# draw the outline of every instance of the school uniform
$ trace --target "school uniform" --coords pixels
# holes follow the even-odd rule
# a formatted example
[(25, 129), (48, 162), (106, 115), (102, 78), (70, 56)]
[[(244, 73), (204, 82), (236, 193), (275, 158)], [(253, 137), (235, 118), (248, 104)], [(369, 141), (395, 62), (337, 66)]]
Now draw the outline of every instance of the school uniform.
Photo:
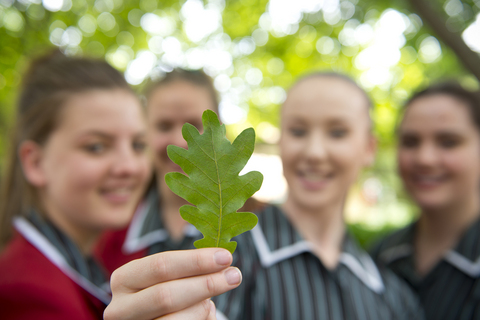
[(324, 319), (335, 320), (346, 319), (350, 320), (423, 319), (423, 315), (418, 303), (408, 286), (402, 283), (393, 273), (378, 268), (368, 254), (361, 249), (350, 235), (345, 236), (338, 265), (332, 270), (327, 269), (312, 252), (310, 244), (301, 237), (278, 207), (270, 206), (258, 215), (259, 221), (257, 226), (252, 230), (235, 238), (238, 244), (234, 257), (234, 264), (242, 271), (243, 281), (239, 287), (215, 298), (216, 307), (231, 320), (247, 319), (252, 320), (314, 320)]
[[(176, 241), (170, 237), (170, 233), (166, 229), (161, 218), (159, 192), (155, 187), (150, 189), (144, 201), (140, 204), (133, 217), (131, 222), (127, 228), (118, 231), (108, 232), (101, 239), (95, 251), (98, 258), (110, 273), (125, 264), (135, 259), (142, 258), (149, 255), (167, 251), (195, 249), (193, 243), (203, 237), (201, 233), (191, 224), (187, 224), (184, 230), (184, 236), (182, 240)], [(217, 310), (216, 316), (218, 320), (228, 320), (221, 312)]]
[(466, 230), (455, 248), (447, 252), (438, 264), (425, 276), (420, 276), (415, 272), (414, 249), (414, 237), (417, 223), (414, 223), (384, 239), (374, 250), (372, 255), (380, 264), (384, 265), (406, 281), (418, 295), (425, 311), (426, 319), (445, 320), (457, 320), (480, 319), (480, 218)]
[(103, 319), (103, 311), (112, 298), (107, 290), (108, 284), (103, 270), (94, 260), (85, 258), (73, 242), (55, 227), (35, 214), (31, 214), (28, 218), (16, 218), (13, 223), (17, 232), (0, 257), (0, 319), (23, 320), (21, 319), (54, 320), (66, 319), (77, 320)]
[(181, 241), (176, 241), (170, 237), (170, 233), (166, 230), (161, 218), (160, 207), (160, 201), (157, 189), (153, 187), (148, 193), (144, 201), (140, 205), (136, 211), (129, 226), (123, 230), (108, 232), (104, 235), (96, 249), (96, 254), (108, 271), (112, 272), (119, 267), (130, 261), (156, 253), (175, 250), (179, 250), (194, 249), (193, 242), (201, 238), (201, 233), (192, 225), (188, 224), (184, 230), (184, 237)]

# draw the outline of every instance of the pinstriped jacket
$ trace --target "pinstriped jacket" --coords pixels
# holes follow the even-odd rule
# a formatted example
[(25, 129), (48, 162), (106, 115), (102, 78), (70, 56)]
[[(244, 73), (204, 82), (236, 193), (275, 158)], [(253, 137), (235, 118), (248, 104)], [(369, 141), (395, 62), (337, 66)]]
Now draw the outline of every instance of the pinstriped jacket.
[(322, 319), (337, 320), (346, 319), (350, 320), (423, 319), (423, 313), (415, 296), (410, 289), (391, 272), (377, 267), (369, 255), (365, 253), (349, 235), (345, 237), (339, 263), (333, 271), (325, 268), (319, 258), (312, 253), (309, 243), (303, 240), (278, 207), (270, 206), (258, 215), (259, 223), (252, 231), (235, 238), (238, 243), (237, 250), (234, 255), (234, 264), (242, 270), (243, 281), (240, 287), (216, 298), (217, 309), (221, 310), (230, 320), (297, 320)]
[(426, 319), (445, 320), (454, 320), (480, 319), (480, 218), (467, 229), (454, 249), (448, 251), (440, 262), (424, 277), (418, 276), (415, 269), (413, 241), (416, 227), (416, 222), (394, 233), (386, 238), (374, 249), (372, 254), (378, 263), (390, 269), (401, 278), (405, 280), (418, 295), (425, 311)]

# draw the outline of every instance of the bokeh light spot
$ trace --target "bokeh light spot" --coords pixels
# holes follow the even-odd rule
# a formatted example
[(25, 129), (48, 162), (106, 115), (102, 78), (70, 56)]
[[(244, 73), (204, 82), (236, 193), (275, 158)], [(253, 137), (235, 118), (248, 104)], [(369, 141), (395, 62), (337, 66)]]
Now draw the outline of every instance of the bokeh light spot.
[(422, 41), (420, 46), (419, 55), (420, 60), (425, 63), (432, 63), (436, 61), (440, 57), (442, 53), (441, 49), (440, 44), (436, 38), (432, 36), (429, 36)]
[(274, 75), (278, 75), (282, 73), (284, 69), (284, 63), (282, 59), (278, 58), (271, 58), (267, 63), (267, 70), (270, 74)]
[(97, 27), (96, 20), (92, 15), (87, 14), (85, 15), (79, 19), (78, 24), (78, 25), (82, 31), (86, 33), (88, 35), (93, 35), (95, 32)]
[(24, 26), (24, 20), (21, 14), (15, 9), (11, 9), (6, 12), (6, 13), (3, 19), (3, 21), (5, 28), (9, 30), (14, 32), (18, 32), (22, 30)]
[(63, 0), (44, 0), (42, 1), (44, 8), (52, 12), (56, 12), (62, 9), (64, 2)]
[(104, 31), (109, 31), (113, 29), (115, 27), (116, 23), (115, 17), (110, 13), (108, 12), (102, 12), (97, 18), (97, 22), (99, 27)]
[(468, 46), (473, 50), (479, 53), (480, 53), (480, 13), (478, 13), (476, 19), (470, 26), (466, 28), (462, 35), (463, 38)]
[(132, 61), (128, 64), (127, 69), (125, 73), (125, 77), (128, 83), (133, 85), (137, 85), (143, 82), (143, 81), (154, 67), (156, 63), (157, 59), (154, 53), (147, 51), (140, 51), (137, 55), (136, 59)]
[(263, 79), (263, 75), (261, 71), (257, 68), (250, 68), (246, 73), (245, 78), (248, 83), (255, 86), (260, 84), (261, 83)]

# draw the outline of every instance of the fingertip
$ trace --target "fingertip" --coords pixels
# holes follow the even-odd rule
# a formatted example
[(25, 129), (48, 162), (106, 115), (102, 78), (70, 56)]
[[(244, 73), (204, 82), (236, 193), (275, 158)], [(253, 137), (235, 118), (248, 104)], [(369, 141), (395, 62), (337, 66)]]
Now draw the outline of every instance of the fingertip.
[(217, 265), (224, 266), (229, 266), (232, 262), (233, 258), (231, 253), (228, 250), (219, 248), (221, 249), (217, 250), (214, 254), (214, 260)]
[(224, 273), (224, 275), (228, 284), (232, 286), (240, 284), (242, 280), (242, 276), (241, 272), (238, 268), (234, 267), (230, 267), (232, 268), (228, 268)]

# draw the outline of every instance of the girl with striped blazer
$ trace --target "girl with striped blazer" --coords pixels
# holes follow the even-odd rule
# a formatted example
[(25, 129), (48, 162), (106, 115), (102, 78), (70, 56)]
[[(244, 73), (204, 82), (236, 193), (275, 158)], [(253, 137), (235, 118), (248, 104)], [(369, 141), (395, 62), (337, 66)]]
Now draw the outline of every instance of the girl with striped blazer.
[(346, 230), (343, 215), (344, 204), (348, 191), (362, 168), (371, 164), (374, 158), (375, 141), (371, 132), (371, 121), (369, 117), (370, 101), (365, 92), (350, 79), (342, 75), (330, 73), (325, 74), (319, 73), (302, 79), (290, 89), (281, 111), (281, 127), (280, 150), (284, 173), (289, 189), (285, 202), (280, 206), (270, 206), (258, 214), (259, 223), (252, 231), (235, 238), (238, 244), (233, 261), (243, 271), (243, 281), (239, 288), (217, 298), (217, 307), (231, 320), (248, 319), (252, 320), (343, 319), (375, 320), (392, 319), (423, 319), (423, 314), (411, 290), (391, 272), (377, 267), (367, 253), (363, 251)]
[(388, 267), (407, 282), (417, 292), (424, 307), (427, 319), (443, 320), (456, 319), (480, 319), (480, 200), (479, 193), (480, 171), (480, 100), (478, 94), (469, 91), (454, 83), (443, 83), (426, 89), (414, 95), (406, 104), (403, 117), (398, 128), (398, 168), (405, 187), (420, 211), (419, 219), (405, 228), (387, 237), (374, 249), (374, 256), (378, 262)]

